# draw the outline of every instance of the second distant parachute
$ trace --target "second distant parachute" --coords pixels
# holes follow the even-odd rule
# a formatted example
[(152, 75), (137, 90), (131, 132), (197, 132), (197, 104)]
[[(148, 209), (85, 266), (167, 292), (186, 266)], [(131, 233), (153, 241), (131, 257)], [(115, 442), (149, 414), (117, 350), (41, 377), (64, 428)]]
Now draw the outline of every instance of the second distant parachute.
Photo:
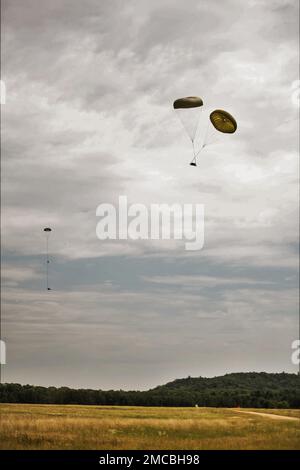
[(46, 287), (47, 291), (50, 291), (51, 289), (49, 286), (49, 262), (50, 264), (49, 255), (49, 236), (52, 231), (53, 230), (49, 227), (45, 227), (43, 230), (46, 236)]

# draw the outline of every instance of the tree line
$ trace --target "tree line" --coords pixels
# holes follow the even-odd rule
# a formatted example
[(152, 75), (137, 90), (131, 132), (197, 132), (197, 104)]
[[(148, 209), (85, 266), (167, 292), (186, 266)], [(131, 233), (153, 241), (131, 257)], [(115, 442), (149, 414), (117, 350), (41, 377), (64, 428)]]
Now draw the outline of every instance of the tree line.
[(140, 391), (77, 389), (65, 387), (47, 387), (10, 383), (0, 384), (0, 403), (64, 404), (136, 406), (173, 406), (188, 407), (192, 406), (223, 407), (272, 408), (300, 408), (300, 377), (294, 374), (242, 373), (244, 374), (228, 374), (222, 377), (206, 378), (201, 377), (180, 379), (147, 391)]

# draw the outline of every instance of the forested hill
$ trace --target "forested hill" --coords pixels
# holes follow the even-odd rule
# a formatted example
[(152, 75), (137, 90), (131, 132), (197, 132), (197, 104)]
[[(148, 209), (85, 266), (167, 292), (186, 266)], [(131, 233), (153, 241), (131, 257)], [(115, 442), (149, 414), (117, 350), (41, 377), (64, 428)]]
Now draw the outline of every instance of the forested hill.
[(220, 390), (224, 391), (237, 390), (252, 391), (261, 390), (278, 391), (285, 389), (299, 388), (300, 384), (300, 376), (294, 374), (280, 373), (251, 372), (247, 373), (232, 373), (222, 376), (210, 378), (198, 377), (190, 377), (181, 379), (177, 379), (164, 385), (156, 387), (154, 390), (161, 390), (165, 389), (172, 390), (187, 390), (191, 391)]
[(219, 377), (210, 378), (196, 377), (190, 377), (174, 381), (147, 391), (110, 391), (83, 389), (71, 389), (67, 387), (43, 387), (30, 385), (10, 384), (0, 384), (0, 402), (5, 403), (81, 404), (94, 405), (161, 406), (196, 406), (230, 407), (285, 408), (300, 408), (300, 375), (282, 373), (278, 374), (254, 373), (234, 373)]
[(217, 406), (232, 407), (239, 406), (243, 407), (280, 408), (289, 407), (300, 408), (300, 376), (295, 374), (279, 373), (252, 372), (248, 373), (233, 373), (218, 377), (209, 378), (199, 377), (190, 377), (181, 379), (177, 379), (164, 385), (156, 387), (153, 391), (160, 396), (184, 397), (192, 402), (193, 398), (199, 406)]

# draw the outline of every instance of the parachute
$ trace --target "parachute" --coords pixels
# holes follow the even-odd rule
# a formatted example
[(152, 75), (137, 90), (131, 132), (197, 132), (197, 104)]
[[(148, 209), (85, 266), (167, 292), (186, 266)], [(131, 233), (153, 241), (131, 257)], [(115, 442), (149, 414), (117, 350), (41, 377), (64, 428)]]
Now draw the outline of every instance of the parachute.
[[(207, 119), (206, 129), (202, 133), (202, 143), (200, 149), (196, 151), (195, 146), (195, 140), (203, 107), (203, 101), (200, 97), (194, 96), (190, 96), (188, 97), (176, 99), (173, 104), (173, 107), (177, 114), (186, 132), (192, 143), (194, 158), (189, 165), (196, 166), (196, 159), (204, 147), (214, 142), (209, 142), (209, 134), (212, 129), (221, 133), (232, 134), (237, 130), (237, 123), (233, 116), (226, 111), (219, 109), (212, 111)], [(211, 123), (213, 127), (209, 129), (209, 123)]]
[(197, 156), (201, 151), (205, 147), (213, 144), (220, 141), (220, 134), (232, 134), (236, 132), (237, 128), (237, 123), (234, 117), (228, 112), (220, 109), (216, 109), (210, 113), (208, 121), (208, 125), (210, 122), (212, 125), (206, 129), (204, 140), (202, 146), (200, 150), (196, 155)]
[(235, 132), (237, 128), (237, 124), (236, 121), (231, 114), (223, 110), (214, 110), (210, 115), (210, 120), (215, 129), (223, 133), (227, 133), (231, 134)]
[(187, 97), (181, 98), (174, 100), (173, 107), (186, 132), (192, 143), (194, 155), (195, 157), (195, 151), (194, 142), (198, 127), (202, 109), (203, 105), (203, 101), (200, 97), (194, 96)]
[(192, 97), (180, 98), (176, 100), (175, 100), (173, 105), (174, 109), (178, 109), (189, 108), (199, 107), (203, 106), (203, 100), (199, 97), (195, 97), (190, 96)]
[(49, 266), (50, 262), (49, 257), (49, 238), (50, 232), (53, 230), (49, 227), (47, 227), (42, 230), (45, 232), (46, 236), (46, 287), (47, 291), (53, 290), (49, 287)]

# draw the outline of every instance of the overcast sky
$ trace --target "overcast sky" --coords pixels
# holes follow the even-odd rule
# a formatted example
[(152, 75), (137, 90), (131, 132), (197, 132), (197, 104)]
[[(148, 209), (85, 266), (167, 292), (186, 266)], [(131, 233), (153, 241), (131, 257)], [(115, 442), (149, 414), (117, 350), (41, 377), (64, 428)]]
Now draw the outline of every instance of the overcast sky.
[[(7, 88), (6, 104), (1, 106), (2, 120), (2, 243), (3, 259), (2, 332), (7, 344), (7, 364), (4, 369), (5, 382), (101, 388), (145, 389), (184, 376), (212, 376), (237, 371), (297, 372), (291, 361), (291, 342), (298, 337), (298, 105), (292, 97), (299, 65), (297, 0), (126, 0), (2, 0), (2, 76)], [(99, 241), (96, 237), (96, 208), (101, 202), (116, 203), (120, 195), (127, 195), (129, 203), (196, 203), (205, 205), (205, 246), (201, 251), (187, 252), (182, 241)], [(196, 168), (189, 166), (192, 148), (171, 106), (175, 98), (191, 95), (202, 96), (206, 109), (226, 108), (238, 121), (238, 133), (205, 148)], [(45, 240), (42, 228), (52, 226), (50, 277), (52, 292), (45, 291)]]

